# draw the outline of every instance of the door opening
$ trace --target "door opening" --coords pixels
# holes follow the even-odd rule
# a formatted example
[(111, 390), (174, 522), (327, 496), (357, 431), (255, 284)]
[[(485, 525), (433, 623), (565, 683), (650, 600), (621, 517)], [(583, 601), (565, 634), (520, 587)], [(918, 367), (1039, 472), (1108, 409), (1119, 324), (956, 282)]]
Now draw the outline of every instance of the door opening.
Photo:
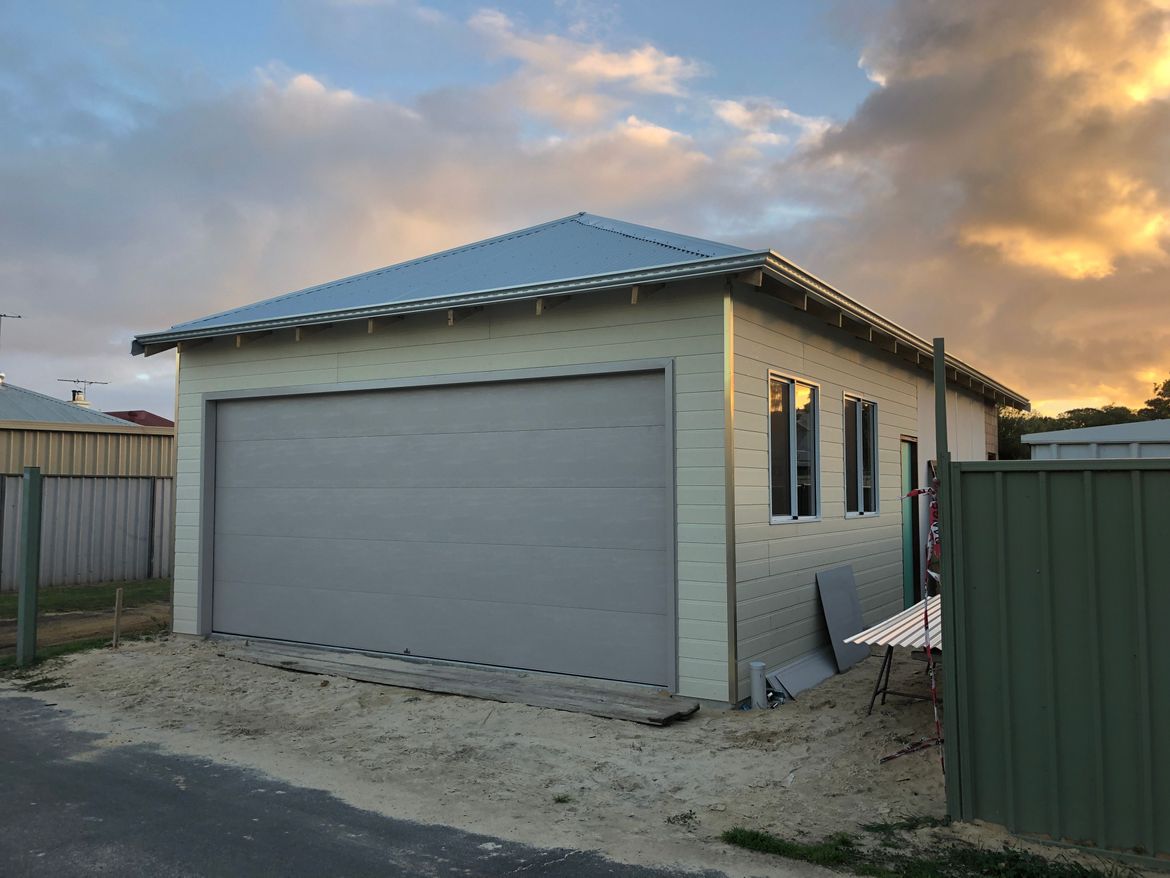
[(921, 577), (922, 547), (920, 537), (920, 503), (917, 497), (907, 499), (905, 495), (918, 487), (918, 453), (917, 438), (903, 436), (900, 443), (901, 465), (902, 525), (902, 549), (904, 596), (904, 606), (909, 607), (921, 599)]

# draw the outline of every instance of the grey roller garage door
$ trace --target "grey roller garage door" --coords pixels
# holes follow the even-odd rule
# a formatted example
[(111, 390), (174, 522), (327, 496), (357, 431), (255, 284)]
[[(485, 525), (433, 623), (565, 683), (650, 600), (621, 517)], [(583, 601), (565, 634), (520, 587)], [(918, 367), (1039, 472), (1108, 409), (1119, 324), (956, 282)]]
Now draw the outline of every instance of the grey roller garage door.
[(223, 401), (216, 405), (213, 628), (218, 632), (667, 685), (671, 682), (672, 612), (671, 520), (664, 375), (654, 372)]

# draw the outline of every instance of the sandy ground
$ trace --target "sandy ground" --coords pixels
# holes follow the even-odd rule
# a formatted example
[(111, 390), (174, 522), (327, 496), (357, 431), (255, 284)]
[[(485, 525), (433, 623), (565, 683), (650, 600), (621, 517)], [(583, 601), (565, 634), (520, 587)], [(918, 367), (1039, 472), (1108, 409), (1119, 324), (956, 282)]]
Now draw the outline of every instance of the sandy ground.
[[(875, 656), (790, 703), (770, 711), (744, 712), (705, 707), (691, 719), (662, 729), (565, 712), (413, 691), (264, 667), (225, 657), (216, 643), (167, 640), (55, 659), (44, 672), (67, 686), (41, 695), (74, 712), (78, 725), (105, 735), (104, 744), (142, 743), (253, 767), (284, 780), (332, 792), (351, 804), (396, 817), (443, 824), (541, 846), (595, 849), (619, 861), (689, 869), (716, 868), (733, 875), (824, 875), (823, 870), (731, 849), (718, 839), (724, 829), (739, 825), (810, 840), (875, 821), (945, 813), (944, 790), (937, 749), (916, 753), (879, 765), (878, 758), (933, 731), (930, 705), (894, 698), (867, 718), (865, 712), (879, 660)], [(904, 691), (925, 688), (921, 663), (905, 658), (894, 665), (893, 684)], [(996, 841), (981, 829), (974, 840)]]
[[(79, 611), (40, 615), (38, 619), (37, 641), (40, 647), (103, 637), (113, 637), (113, 611)], [(170, 603), (157, 602), (123, 610), (121, 630), (123, 636), (156, 631), (169, 625), (171, 614)], [(0, 655), (15, 651), (17, 623), (15, 619), (0, 620)]]

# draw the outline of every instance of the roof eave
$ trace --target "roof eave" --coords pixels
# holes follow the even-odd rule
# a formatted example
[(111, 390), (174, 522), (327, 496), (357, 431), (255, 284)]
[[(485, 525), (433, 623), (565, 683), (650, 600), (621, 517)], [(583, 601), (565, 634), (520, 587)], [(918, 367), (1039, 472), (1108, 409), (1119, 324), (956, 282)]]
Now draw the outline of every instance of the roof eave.
[(710, 258), (643, 269), (566, 279), (533, 285), (477, 291), (457, 296), (444, 296), (399, 303), (294, 315), (273, 319), (142, 334), (135, 337), (132, 343), (132, 355), (157, 353), (183, 341), (345, 321), (501, 303), (557, 295), (591, 292), (639, 284), (678, 281), (737, 272), (763, 266), (769, 251), (764, 250), (724, 257)]
[[(806, 299), (788, 303), (808, 311), (808, 299), (870, 330), (870, 342), (874, 331), (891, 342), (894, 351), (919, 366), (929, 365), (933, 358), (933, 345), (854, 300), (769, 249), (723, 257), (711, 258), (636, 270), (580, 277), (524, 286), (476, 291), (457, 296), (444, 296), (399, 303), (293, 315), (272, 319), (143, 334), (132, 341), (132, 354), (148, 356), (174, 347), (181, 342), (346, 321), (469, 307), (618, 288), (631, 285), (678, 281), (733, 273), (762, 268), (768, 275), (789, 286), (797, 288)], [(1030, 411), (1030, 400), (955, 357), (947, 355), (948, 381), (1005, 405)]]
[[(893, 351), (920, 366), (933, 364), (933, 344), (861, 304), (773, 251), (768, 251), (764, 267), (768, 274), (786, 285), (797, 288), (805, 298), (805, 302), (789, 301), (792, 306), (808, 311), (807, 299), (811, 299), (822, 306), (869, 329), (871, 342), (875, 331), (892, 343)], [(982, 396), (991, 398), (1001, 404), (1030, 411), (1030, 402), (1026, 397), (998, 382), (958, 358), (948, 354), (946, 360), (948, 368), (954, 372), (953, 378), (948, 371), (948, 380)]]

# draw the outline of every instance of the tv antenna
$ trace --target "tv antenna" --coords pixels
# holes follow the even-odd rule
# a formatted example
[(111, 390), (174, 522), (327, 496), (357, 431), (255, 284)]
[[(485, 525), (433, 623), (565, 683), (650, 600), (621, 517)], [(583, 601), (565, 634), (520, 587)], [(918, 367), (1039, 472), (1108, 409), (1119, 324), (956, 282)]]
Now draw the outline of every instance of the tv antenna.
[(16, 315), (4, 313), (0, 315), (0, 330), (2, 330), (3, 319), (22, 319), (22, 315)]
[(86, 396), (86, 392), (89, 386), (96, 385), (108, 385), (109, 381), (104, 381), (80, 378), (59, 378), (58, 381), (61, 382), (71, 383), (78, 386), (83, 400)]

